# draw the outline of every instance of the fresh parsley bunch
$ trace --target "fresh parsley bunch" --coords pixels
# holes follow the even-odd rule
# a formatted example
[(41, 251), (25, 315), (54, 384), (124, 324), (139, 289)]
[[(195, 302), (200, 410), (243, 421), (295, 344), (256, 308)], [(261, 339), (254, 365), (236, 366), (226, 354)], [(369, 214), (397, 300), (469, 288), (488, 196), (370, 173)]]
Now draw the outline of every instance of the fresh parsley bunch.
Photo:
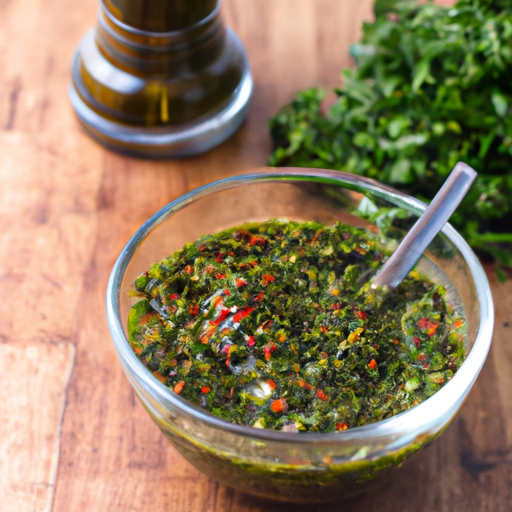
[(375, 6), (376, 21), (364, 24), (361, 42), (350, 47), (357, 67), (343, 70), (343, 87), (336, 89), (337, 99), (326, 115), (320, 109), (326, 92), (315, 88), (299, 93), (293, 102), (278, 112), (269, 122), (274, 144), (270, 165), (303, 166), (338, 169), (374, 178), (427, 200), (432, 198), (456, 163), (463, 160), (480, 173), (468, 195), (451, 221), (474, 248), (493, 257), (503, 267), (512, 267), (512, 0), (459, 0), (451, 9), (431, 2), (421, 4), (416, 0), (377, 0)]

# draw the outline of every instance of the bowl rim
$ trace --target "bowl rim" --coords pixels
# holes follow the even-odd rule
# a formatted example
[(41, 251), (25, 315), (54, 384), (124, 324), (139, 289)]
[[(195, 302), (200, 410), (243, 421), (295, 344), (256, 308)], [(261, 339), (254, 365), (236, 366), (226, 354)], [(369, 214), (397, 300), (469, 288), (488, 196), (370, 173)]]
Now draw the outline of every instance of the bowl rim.
[[(245, 173), (233, 175), (210, 182), (187, 193), (170, 202), (145, 221), (129, 240), (119, 255), (110, 274), (106, 294), (106, 311), (108, 324), (112, 339), (122, 366), (126, 365), (153, 395), (170, 403), (183, 412), (210, 425), (242, 436), (282, 442), (319, 444), (344, 441), (358, 441), (369, 438), (394, 436), (401, 432), (414, 430), (428, 422), (429, 412), (438, 411), (444, 400), (449, 403), (444, 409), (449, 409), (455, 404), (460, 405), (476, 379), (485, 361), (491, 344), (494, 321), (494, 307), (488, 279), (476, 255), (458, 232), (448, 222), (441, 231), (460, 252), (467, 265), (474, 283), (480, 304), (480, 319), (477, 336), (465, 360), (452, 379), (433, 395), (416, 406), (384, 420), (338, 432), (304, 432), (299, 434), (235, 424), (217, 417), (176, 394), (149, 372), (133, 351), (125, 335), (121, 321), (119, 296), (124, 274), (132, 256), (149, 233), (165, 219), (194, 201), (210, 194), (253, 183), (267, 183), (279, 180), (291, 183), (304, 181), (339, 185), (349, 189), (366, 189), (375, 196), (385, 199), (420, 215), (428, 205), (421, 201), (375, 180), (346, 172), (312, 168), (273, 168), (263, 167)], [(450, 397), (450, 390), (455, 390), (458, 383), (459, 392)]]

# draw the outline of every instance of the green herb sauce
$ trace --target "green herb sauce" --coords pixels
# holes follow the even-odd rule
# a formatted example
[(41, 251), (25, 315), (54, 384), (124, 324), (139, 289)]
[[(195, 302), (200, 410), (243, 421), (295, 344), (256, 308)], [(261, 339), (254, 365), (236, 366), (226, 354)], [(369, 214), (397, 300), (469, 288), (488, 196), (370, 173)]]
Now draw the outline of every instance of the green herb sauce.
[(128, 320), (129, 341), (142, 362), (157, 378), (189, 401), (230, 422), (292, 432), (341, 430), (378, 421), (407, 410), (432, 395), (451, 378), (465, 357), (465, 325), (463, 317), (446, 302), (446, 289), (414, 271), (394, 290), (375, 294), (367, 282), (387, 257), (378, 236), (369, 230), (339, 223), (331, 228), (318, 223), (271, 220), (236, 227), (218, 234), (203, 237), (155, 264), (135, 281), (135, 295), (141, 299), (132, 306)]

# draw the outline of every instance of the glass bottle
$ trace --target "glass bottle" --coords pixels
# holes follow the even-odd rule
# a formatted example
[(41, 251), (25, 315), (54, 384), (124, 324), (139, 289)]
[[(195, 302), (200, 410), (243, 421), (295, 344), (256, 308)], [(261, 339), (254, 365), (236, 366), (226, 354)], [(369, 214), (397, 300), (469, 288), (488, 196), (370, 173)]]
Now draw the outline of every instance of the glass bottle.
[(79, 44), (72, 66), (72, 83), (69, 89), (71, 102), (80, 120), (88, 132), (102, 143), (116, 150), (137, 156), (158, 158), (187, 156), (208, 150), (232, 135), (243, 121), (252, 89), (252, 80), (246, 52), (234, 32), (225, 26), (220, 17), (220, 0), (100, 0), (97, 28), (88, 33)]

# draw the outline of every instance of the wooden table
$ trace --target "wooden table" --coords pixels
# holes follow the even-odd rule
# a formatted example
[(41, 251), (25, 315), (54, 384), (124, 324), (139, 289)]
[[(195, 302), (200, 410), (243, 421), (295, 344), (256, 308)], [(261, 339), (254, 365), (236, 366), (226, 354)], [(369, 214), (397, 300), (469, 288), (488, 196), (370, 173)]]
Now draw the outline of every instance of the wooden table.
[[(0, 383), (3, 396), (0, 407), (0, 509), (7, 512), (42, 511), (165, 511), (208, 512), (219, 511), (342, 510), (341, 504), (317, 507), (288, 506), (254, 498), (221, 486), (203, 476), (168, 444), (136, 399), (117, 361), (105, 321), (104, 298), (107, 279), (117, 254), (139, 225), (159, 208), (189, 190), (224, 175), (265, 165), (270, 152), (270, 141), (266, 123), (269, 116), (291, 99), (296, 91), (310, 86), (337, 85), (341, 68), (351, 64), (347, 49), (358, 37), (362, 20), (371, 18), (371, 0), (225, 0), (222, 12), (247, 47), (256, 84), (246, 124), (232, 139), (207, 154), (183, 160), (158, 162), (132, 159), (110, 152), (89, 138), (80, 128), (67, 98), (71, 57), (80, 37), (94, 25), (99, 0), (0, 0), (0, 223)], [(493, 346), (485, 367), (462, 411), (441, 438), (410, 461), (409, 469), (378, 495), (366, 495), (346, 506), (352, 511), (434, 511), (495, 512), (512, 510), (512, 282), (497, 284), (491, 267), (487, 268), (496, 303), (497, 318)]]

